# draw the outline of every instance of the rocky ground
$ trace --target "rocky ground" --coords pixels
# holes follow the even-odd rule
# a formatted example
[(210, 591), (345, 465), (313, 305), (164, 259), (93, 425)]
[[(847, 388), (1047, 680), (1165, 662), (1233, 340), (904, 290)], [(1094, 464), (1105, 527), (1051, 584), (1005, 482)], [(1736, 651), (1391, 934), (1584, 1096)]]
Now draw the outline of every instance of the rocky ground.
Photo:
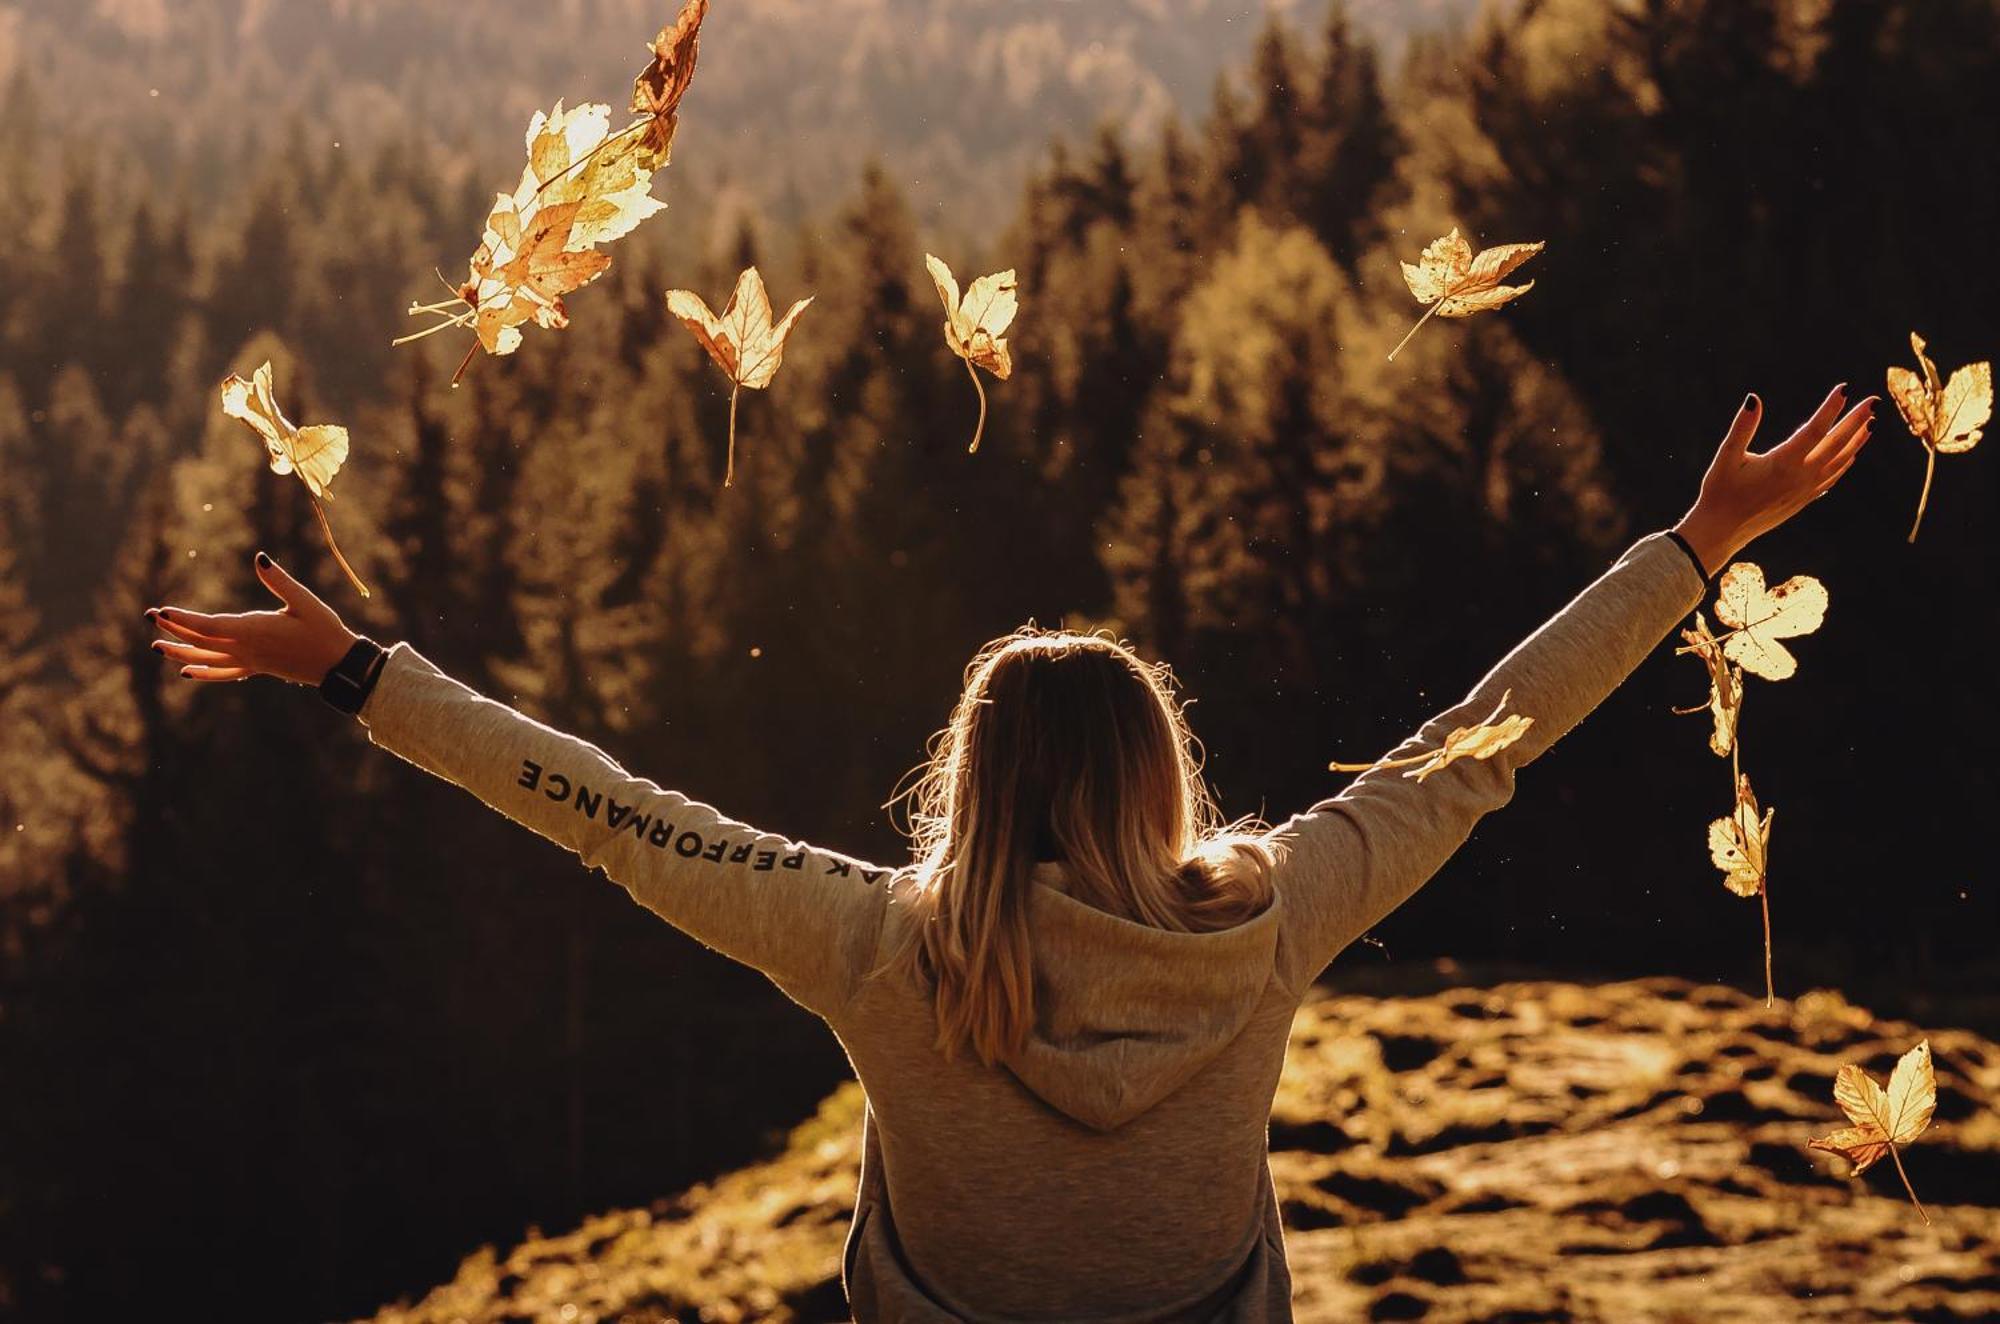
[[(1284, 1208), (1299, 1320), (1650, 1321), (1985, 1320), (2000, 1315), (2000, 1045), (1970, 1032), (1879, 1021), (1834, 993), (1812, 993), (1769, 1009), (1731, 989), (1656, 979), (1603, 985), (1527, 981), (1408, 997), (1326, 996), (1301, 1010), (1272, 1121), (1273, 1170)], [(507, 1252), (483, 1249), (420, 1302), (383, 1309), (376, 1324), (710, 1320), (813, 1321), (845, 1318), (836, 1275), (857, 1163), (860, 1095), (852, 1084), (833, 1094), (779, 1156), (645, 1209), (609, 1213), (559, 1237), (534, 1236)], [(1836, 1068), (1852, 1060), (1884, 1078), (1895, 1057), (1928, 1034), (1940, 1083), (1935, 1125), (1906, 1154), (1910, 1176), (1935, 1222), (1924, 1225), (1887, 1162), (1854, 1181), (1844, 1161), (1806, 1150), (1805, 1141), (1841, 1123), (1830, 1093)]]

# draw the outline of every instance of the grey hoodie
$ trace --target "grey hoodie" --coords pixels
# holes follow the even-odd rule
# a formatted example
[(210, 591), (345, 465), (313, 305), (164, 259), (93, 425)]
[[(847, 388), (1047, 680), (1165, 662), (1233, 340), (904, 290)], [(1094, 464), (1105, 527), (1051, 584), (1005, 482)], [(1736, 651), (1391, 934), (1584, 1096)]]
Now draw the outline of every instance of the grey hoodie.
[(1425, 882), (1485, 815), (1511, 798), (1515, 774), (1598, 705), (1701, 598), (1705, 581), (1691, 554), (1658, 533), (1638, 542), (1606, 573), (1496, 666), (1465, 700), (1435, 717), (1393, 753), (1434, 749), (1450, 729), (1482, 721), (1506, 689), (1534, 727), (1489, 761), (1462, 760), (1420, 783), (1393, 769), (1377, 769), (1269, 833), (1279, 857), (1274, 904), (1244, 925), (1210, 934), (1173, 934), (1111, 916), (1069, 896), (1060, 864), (1036, 869), (1030, 910), (1036, 964), (1037, 1030), (1025, 1052), (998, 1069), (941, 1057), (927, 991), (900, 975), (871, 975), (908, 921), (909, 876), (754, 829), (626, 771), (601, 751), (475, 693), (398, 644), (361, 714), (375, 743), (456, 784), (604, 871), (642, 904), (711, 947), (759, 969), (837, 1033), (868, 1096), (863, 1170), (842, 1276), (859, 1321), (1270, 1322), (1290, 1319), (1290, 1281), (1267, 1158), (1268, 1118), (1296, 1005), (1327, 962)]

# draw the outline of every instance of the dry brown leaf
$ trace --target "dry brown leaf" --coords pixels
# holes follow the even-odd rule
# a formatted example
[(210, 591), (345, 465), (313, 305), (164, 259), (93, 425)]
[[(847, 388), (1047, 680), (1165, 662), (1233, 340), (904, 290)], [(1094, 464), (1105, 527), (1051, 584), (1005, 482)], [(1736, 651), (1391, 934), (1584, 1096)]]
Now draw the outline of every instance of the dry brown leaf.
[(1809, 1142), (1809, 1148), (1840, 1155), (1851, 1160), (1857, 1177), (1886, 1155), (1892, 1159), (1914, 1206), (1928, 1225), (1929, 1217), (1917, 1197), (1900, 1158), (1899, 1147), (1913, 1142), (1929, 1126), (1936, 1106), (1936, 1081), (1929, 1042), (1925, 1039), (1898, 1059), (1886, 1090), (1858, 1066), (1850, 1064), (1841, 1067), (1834, 1084), (1834, 1098), (1853, 1125)]
[(957, 280), (948, 265), (934, 255), (926, 254), (926, 265), (947, 313), (943, 332), (949, 348), (965, 362), (979, 396), (979, 417), (967, 453), (977, 453), (988, 409), (985, 393), (975, 368), (983, 368), (1000, 380), (1009, 379), (1012, 369), (1011, 353), (1004, 335), (1018, 314), (1018, 290), (1015, 270), (1011, 269), (977, 278), (961, 297)]
[(355, 589), (365, 598), (371, 594), (339, 550), (321, 502), (332, 499), (330, 484), (349, 455), (349, 440), (346, 428), (335, 425), (312, 425), (302, 428), (292, 424), (274, 401), (271, 364), (267, 360), (257, 368), (249, 382), (233, 373), (221, 383), (221, 407), (224, 414), (248, 424), (265, 444), (271, 470), (278, 475), (295, 474), (308, 490), (310, 500), (334, 558)]
[(584, 105), (566, 110), (560, 101), (551, 113), (536, 112), (524, 137), (529, 160), (515, 193), (498, 195), (456, 301), (411, 307), (411, 313), (446, 313), (444, 322), (402, 340), (409, 341), (443, 328), (471, 322), (481, 347), (494, 356), (512, 353), (521, 343), (521, 326), (529, 322), (550, 329), (568, 325), (563, 296), (601, 276), (612, 259), (594, 250), (594, 244), (620, 237), (665, 205), (650, 196), (650, 173), (636, 165), (636, 138), (629, 136), (617, 150), (607, 151), (609, 111), (604, 105)]
[(1533, 280), (1517, 286), (1502, 285), (1503, 278), (1545, 248), (1544, 242), (1498, 245), (1474, 256), (1470, 245), (1455, 226), (1450, 233), (1427, 246), (1417, 264), (1401, 263), (1403, 274), (1411, 293), (1427, 310), (1387, 357), (1392, 361), (1430, 316), (1463, 317), (1502, 306), (1533, 288)]
[(1694, 654), (1702, 661), (1708, 673), (1711, 688), (1706, 704), (1675, 711), (1683, 713), (1708, 711), (1713, 718), (1709, 746), (1718, 757), (1729, 757), (1735, 749), (1743, 695), (1742, 670), (1727, 659), (1723, 645), (1711, 632), (1704, 616), (1697, 610), (1694, 628), (1680, 631), (1687, 646), (1677, 651)]
[(1706, 834), (1712, 862), (1722, 872), (1724, 884), (1738, 896), (1758, 898), (1762, 916), (1767, 1007), (1775, 1002), (1768, 890), (1768, 852), (1775, 809), (1765, 809), (1761, 815), (1747, 775), (1738, 774), (1736, 780), (1736, 800), (1730, 815), (1712, 821)]
[(525, 135), (530, 160), (513, 197), (516, 210), (524, 215), (570, 203), (578, 204), (568, 247), (577, 250), (620, 238), (646, 219), (665, 209), (666, 204), (651, 195), (652, 169), (642, 163), (640, 140), (626, 131), (609, 133), (609, 108), (601, 104), (584, 104), (566, 112), (559, 101), (551, 114), (536, 113)]
[(1909, 340), (1922, 370), (1920, 375), (1898, 365), (1887, 369), (1887, 388), (1912, 435), (1926, 448), (1926, 469), (1916, 516), (1907, 540), (1914, 543), (1926, 507), (1937, 455), (1961, 453), (1975, 447), (1992, 415), (1993, 401), (1992, 371), (1990, 362), (1970, 363), (1954, 371), (1948, 382), (1942, 382), (1933, 361), (1927, 356), (1925, 340), (1913, 330)]
[(1489, 759), (1518, 741), (1533, 725), (1533, 718), (1515, 714), (1502, 716), (1511, 701), (1511, 690), (1504, 692), (1492, 713), (1482, 722), (1474, 726), (1455, 728), (1445, 738), (1437, 750), (1396, 759), (1383, 759), (1368, 763), (1329, 763), (1331, 771), (1364, 772), (1382, 768), (1407, 768), (1403, 775), (1421, 782), (1461, 758)]
[(773, 310), (760, 274), (754, 266), (742, 272), (728, 305), (718, 317), (698, 294), (681, 288), (666, 292), (667, 309), (684, 323), (732, 383), (725, 488), (733, 482), (737, 398), (741, 388), (766, 389), (781, 364), (784, 347), (795, 320), (813, 300), (810, 296), (793, 304), (781, 320), (773, 321)]
[(562, 296), (594, 280), (609, 267), (611, 259), (602, 252), (571, 249), (570, 238), (581, 203), (572, 200), (536, 210), (524, 226), (509, 204), (497, 208), (489, 222), (488, 239), (473, 260), (468, 302), (474, 309), (473, 323), (480, 345), (496, 356), (514, 352), (521, 340), (520, 326), (530, 321), (547, 329), (567, 326), (568, 317)]
[[(665, 206), (650, 194), (652, 173), (669, 160), (679, 104), (693, 78), (700, 26), (709, 0), (691, 0), (651, 44), (652, 60), (633, 83), (632, 110), (640, 117), (612, 133), (609, 107), (595, 102), (535, 115), (526, 132), (528, 162), (515, 192), (497, 197), (466, 279), (445, 302), (412, 305), (409, 313), (442, 318), (424, 330), (396, 340), (400, 344), (455, 327), (472, 325), (480, 346), (496, 356), (511, 353), (521, 344), (521, 327), (530, 321), (552, 329), (568, 324), (561, 296), (589, 282), (610, 265), (609, 257), (594, 252), (595, 246), (617, 239)], [(474, 350), (458, 368), (462, 375)]]
[(1731, 814), (1713, 821), (1707, 832), (1712, 861), (1723, 874), (1723, 882), (1733, 892), (1746, 898), (1758, 896), (1765, 891), (1768, 865), (1768, 846), (1775, 809), (1767, 810), (1761, 815), (1747, 776), (1738, 775), (1736, 802)]
[(1767, 588), (1763, 570), (1752, 562), (1732, 563), (1719, 578), (1715, 608), (1718, 620), (1731, 629), (1720, 638), (1724, 655), (1751, 674), (1770, 680), (1784, 680), (1796, 672), (1796, 658), (1778, 641), (1813, 633), (1822, 625), (1829, 600), (1824, 584), (1809, 575), (1797, 575), (1774, 588)]
[(630, 105), (631, 112), (642, 117), (643, 135), (640, 147), (640, 162), (651, 171), (670, 163), (672, 143), (677, 129), (677, 108), (692, 81), (697, 59), (700, 27), (707, 13), (709, 0), (687, 0), (673, 24), (663, 28), (648, 47), (653, 58), (635, 80)]

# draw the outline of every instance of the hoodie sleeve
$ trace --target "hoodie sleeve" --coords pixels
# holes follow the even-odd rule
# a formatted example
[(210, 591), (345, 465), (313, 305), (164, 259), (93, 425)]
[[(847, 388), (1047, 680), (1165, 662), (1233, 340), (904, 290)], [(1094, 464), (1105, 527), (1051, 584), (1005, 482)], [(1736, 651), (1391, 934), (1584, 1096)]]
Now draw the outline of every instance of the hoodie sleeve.
[(1488, 760), (1461, 759), (1420, 783), (1400, 769), (1382, 768), (1363, 774), (1343, 790), (1275, 828), (1269, 838), (1279, 857), (1276, 880), (1286, 908), (1278, 961), (1288, 986), (1303, 990), (1339, 952), (1413, 894), (1466, 839), (1479, 819), (1511, 799), (1516, 770), (1532, 761), (1600, 704), (1704, 595), (1704, 572), (1678, 541), (1661, 532), (1636, 542), (1610, 569), (1498, 663), (1461, 703), (1437, 715), (1387, 756), (1397, 758), (1436, 749), (1452, 729), (1482, 722), (1510, 689), (1509, 710), (1535, 719), (1524, 737)]
[(596, 746), (562, 734), (449, 678), (405, 643), (393, 648), (360, 714), (372, 742), (467, 790), (504, 815), (580, 856), (584, 866), (601, 869), (641, 904), (713, 949), (764, 972), (791, 998), (823, 1017), (834, 1015), (858, 985), (873, 959), (884, 910), (889, 871), (751, 828), (683, 795), (629, 774)]

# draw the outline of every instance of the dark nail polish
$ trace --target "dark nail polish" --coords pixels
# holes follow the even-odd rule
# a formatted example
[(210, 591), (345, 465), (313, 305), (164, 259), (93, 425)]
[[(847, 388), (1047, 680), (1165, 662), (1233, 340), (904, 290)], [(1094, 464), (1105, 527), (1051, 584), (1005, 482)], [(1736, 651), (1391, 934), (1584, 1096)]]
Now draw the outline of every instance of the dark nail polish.
[(144, 614), (144, 619), (149, 622), (154, 621), (158, 615), (158, 609), (152, 608), (148, 608)]
[(256, 564), (261, 568), (268, 568), (272, 563), (271, 558), (263, 550), (256, 553)]
[(1742, 407), (1742, 411), (1755, 412), (1760, 409), (1761, 403), (1757, 395), (1752, 391), (1746, 395)]
[(155, 640), (150, 646), (155, 653), (162, 653), (163, 649), (161, 643)]
[(183, 666), (179, 673), (182, 678), (190, 678), (190, 668)]

